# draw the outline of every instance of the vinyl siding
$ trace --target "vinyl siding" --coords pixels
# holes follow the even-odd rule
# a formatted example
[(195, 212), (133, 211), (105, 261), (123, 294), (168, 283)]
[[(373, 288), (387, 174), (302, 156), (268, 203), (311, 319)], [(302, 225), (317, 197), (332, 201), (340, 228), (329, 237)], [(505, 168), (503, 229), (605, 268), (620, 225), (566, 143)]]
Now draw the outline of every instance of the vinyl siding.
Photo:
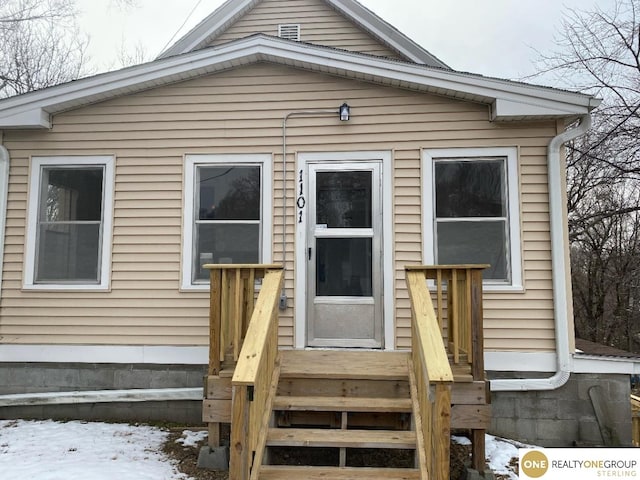
[[(51, 131), (5, 131), (4, 143), (12, 154), (2, 296), (0, 303), (0, 342), (24, 344), (207, 345), (208, 337), (208, 293), (179, 290), (181, 270), (183, 161), (185, 154), (202, 153), (215, 154), (266, 153), (274, 155), (273, 262), (282, 262), (282, 118), (293, 110), (335, 108), (346, 99), (352, 106), (352, 120), (344, 124), (335, 117), (294, 118), (288, 123), (287, 220), (287, 295), (293, 300), (294, 217), (295, 187), (293, 152), (314, 152), (384, 150), (393, 152), (394, 190), (393, 195), (396, 328), (398, 348), (409, 347), (410, 308), (404, 281), (404, 265), (422, 263), (421, 196), (421, 150), (427, 148), (518, 146), (521, 182), (524, 277), (526, 292), (485, 294), (485, 337), (488, 350), (553, 351), (554, 345), (551, 262), (546, 177), (546, 144), (556, 133), (555, 123), (498, 125), (488, 121), (488, 107), (267, 64), (259, 64), (109, 101), (55, 116)], [(65, 292), (25, 291), (22, 287), (30, 157), (41, 155), (108, 155), (116, 156), (116, 168), (111, 286), (110, 292)], [(291, 309), (281, 316), (280, 333), (282, 346), (293, 346), (293, 313)]]
[(357, 25), (333, 9), (321, 0), (263, 0), (241, 18), (212, 42), (212, 45), (218, 45), (254, 34), (260, 33), (273, 36), (278, 36), (278, 24), (300, 24), (301, 41), (336, 48), (374, 55), (392, 58), (401, 58), (398, 54), (383, 44)]

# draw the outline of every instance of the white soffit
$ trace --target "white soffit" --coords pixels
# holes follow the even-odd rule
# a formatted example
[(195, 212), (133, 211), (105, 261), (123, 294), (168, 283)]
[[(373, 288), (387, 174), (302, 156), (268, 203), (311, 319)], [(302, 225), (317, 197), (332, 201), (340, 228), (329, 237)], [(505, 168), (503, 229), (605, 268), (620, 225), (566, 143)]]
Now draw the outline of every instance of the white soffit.
[(364, 55), (336, 49), (289, 41), (265, 35), (255, 35), (214, 48), (209, 48), (75, 81), (23, 95), (0, 100), (0, 128), (50, 128), (50, 115), (106, 100), (227, 70), (260, 62), (268, 62), (398, 88), (444, 96), (460, 100), (490, 105), (492, 119), (499, 121), (530, 119), (565, 118), (586, 114), (599, 104), (599, 100), (586, 95), (485, 77)]

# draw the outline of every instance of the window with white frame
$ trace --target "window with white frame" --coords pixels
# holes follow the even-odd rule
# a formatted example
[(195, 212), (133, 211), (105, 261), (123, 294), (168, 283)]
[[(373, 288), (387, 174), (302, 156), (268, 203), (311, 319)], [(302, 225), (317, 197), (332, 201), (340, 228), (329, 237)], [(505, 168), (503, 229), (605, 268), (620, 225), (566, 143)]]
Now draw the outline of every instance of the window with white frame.
[(485, 285), (498, 288), (522, 288), (519, 197), (517, 166), (517, 148), (479, 148), (475, 149), (452, 149), (424, 150), (425, 257), (426, 263), (445, 264), (490, 264), (484, 273)]
[(30, 184), (30, 204), (29, 208), (25, 280), (25, 288), (98, 289), (108, 289), (110, 264), (114, 160), (111, 156), (90, 157), (33, 157)]
[(270, 155), (188, 155), (186, 159), (185, 184), (185, 238), (183, 256), (183, 289), (208, 284), (209, 272), (201, 266), (207, 264), (247, 264), (266, 263), (270, 261), (271, 223), (271, 182), (272, 168)]

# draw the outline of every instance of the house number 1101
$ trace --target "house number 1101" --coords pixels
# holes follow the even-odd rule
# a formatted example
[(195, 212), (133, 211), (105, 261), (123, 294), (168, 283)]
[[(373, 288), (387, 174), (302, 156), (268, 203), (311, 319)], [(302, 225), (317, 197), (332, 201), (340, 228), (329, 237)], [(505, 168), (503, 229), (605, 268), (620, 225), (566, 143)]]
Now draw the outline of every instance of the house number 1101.
[(299, 171), (299, 194), (296, 202), (298, 209), (298, 222), (300, 225), (303, 221), (303, 211), (306, 205), (306, 200), (304, 194), (303, 169)]

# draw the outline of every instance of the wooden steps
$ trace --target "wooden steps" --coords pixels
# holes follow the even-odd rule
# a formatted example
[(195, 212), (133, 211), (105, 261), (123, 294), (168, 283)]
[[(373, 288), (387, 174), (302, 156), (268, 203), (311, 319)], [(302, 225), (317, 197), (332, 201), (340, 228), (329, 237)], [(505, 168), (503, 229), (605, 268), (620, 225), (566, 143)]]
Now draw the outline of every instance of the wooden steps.
[[(341, 480), (380, 479), (399, 480), (420, 478), (416, 460), (417, 436), (412, 427), (413, 406), (409, 387), (408, 354), (404, 352), (334, 351), (282, 351), (281, 356), (279, 385), (273, 403), (272, 427), (268, 429), (265, 441), (265, 463), (273, 462), (279, 465), (260, 465), (258, 476), (260, 480), (278, 479)], [(298, 466), (304, 462), (300, 455), (316, 455), (309, 449), (316, 449), (324, 460), (317, 466)], [(388, 454), (392, 456), (398, 455), (395, 464), (386, 463)], [(384, 452), (384, 464), (375, 458), (379, 452)]]
[(301, 411), (352, 412), (377, 412), (412, 413), (412, 407), (410, 398), (387, 398), (365, 397), (322, 397), (316, 396), (312, 397), (296, 396), (277, 396), (274, 401), (274, 410)]
[(369, 468), (330, 467), (270, 466), (263, 466), (261, 470), (260, 479), (265, 480), (363, 480), (381, 479), (385, 480), (412, 480), (420, 478), (419, 471), (415, 469)]
[(290, 428), (271, 428), (267, 436), (267, 446), (317, 447), (330, 448), (357, 448), (380, 449), (416, 449), (416, 434), (412, 431), (366, 430), (324, 429)]

